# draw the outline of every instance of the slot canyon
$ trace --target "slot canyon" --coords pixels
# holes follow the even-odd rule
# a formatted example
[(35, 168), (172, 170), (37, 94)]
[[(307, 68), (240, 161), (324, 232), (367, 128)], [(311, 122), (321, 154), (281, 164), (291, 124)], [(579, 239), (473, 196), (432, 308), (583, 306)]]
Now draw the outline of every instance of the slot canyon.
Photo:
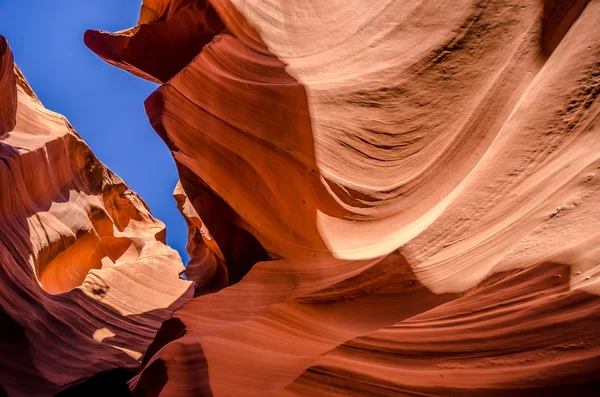
[(105, 68), (118, 68), (157, 85), (143, 104), (149, 124), (171, 153), (180, 180), (165, 193), (186, 221), (188, 260), (167, 244), (165, 223), (154, 217), (142, 198), (99, 159), (65, 117), (44, 106), (16, 62), (9, 39), (0, 38), (0, 396), (302, 397), (391, 396), (464, 397), (600, 396), (600, 0), (144, 0), (135, 26), (114, 32), (88, 29), (80, 40)]

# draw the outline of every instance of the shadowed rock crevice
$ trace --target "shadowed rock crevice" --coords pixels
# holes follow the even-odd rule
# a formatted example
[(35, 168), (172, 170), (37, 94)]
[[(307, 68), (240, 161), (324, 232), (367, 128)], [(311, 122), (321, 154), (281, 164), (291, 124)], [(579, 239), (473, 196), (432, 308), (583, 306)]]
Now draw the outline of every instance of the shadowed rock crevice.
[(134, 375), (136, 372), (120, 368), (97, 373), (83, 382), (73, 386), (68, 387), (57, 394), (56, 397), (80, 397), (84, 396), (99, 397), (108, 395), (118, 397), (134, 397), (128, 387), (127, 383)]
[(549, 57), (556, 48), (572, 25), (583, 11), (590, 0), (543, 0), (544, 8), (542, 18), (541, 43), (541, 49), (544, 56)]
[(192, 244), (188, 245), (188, 249), (191, 259), (186, 270), (186, 274), (206, 291), (217, 290), (228, 285), (232, 285), (240, 281), (255, 264), (269, 259), (268, 254), (255, 237), (241, 227), (244, 223), (228, 204), (186, 167), (179, 163), (178, 168), (182, 187), (191, 205), (201, 216), (201, 221), (206, 227), (216, 244), (215, 250), (221, 255), (215, 255), (215, 260), (220, 260), (219, 256), (222, 256), (225, 274), (220, 270), (207, 279), (205, 271), (206, 265), (203, 255), (198, 255), (197, 249), (203, 250), (208, 248), (205, 241), (192, 240)]

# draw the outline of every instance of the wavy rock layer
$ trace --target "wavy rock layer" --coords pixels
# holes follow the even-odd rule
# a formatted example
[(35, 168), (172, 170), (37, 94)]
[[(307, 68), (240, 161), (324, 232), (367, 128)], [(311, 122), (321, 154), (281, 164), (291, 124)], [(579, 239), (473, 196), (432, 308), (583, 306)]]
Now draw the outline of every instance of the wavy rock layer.
[(184, 269), (177, 253), (165, 245), (165, 228), (161, 222), (153, 218), (143, 201), (97, 159), (64, 117), (45, 109), (13, 62), (12, 54), (5, 40), (0, 38), (0, 182), (0, 345), (0, 390), (11, 396), (47, 396), (102, 371), (115, 368), (136, 369), (143, 353), (154, 338), (160, 325), (177, 308), (192, 297), (192, 284), (178, 277)]
[[(598, 386), (599, 346), (600, 183), (597, 174), (600, 164), (600, 2), (527, 0), (376, 1), (154, 1), (144, 1), (139, 26), (120, 33), (86, 32), (86, 44), (106, 61), (146, 78), (164, 83), (145, 103), (150, 122), (172, 151), (181, 175), (183, 212), (188, 214), (194, 270), (204, 285), (220, 284), (221, 272), (213, 271), (218, 257), (227, 269), (230, 287), (187, 303), (161, 328), (162, 336), (144, 360), (144, 370), (129, 384), (135, 392), (152, 395), (285, 396), (355, 395), (468, 396), (592, 395)], [(202, 226), (215, 241), (212, 249), (202, 235)]]

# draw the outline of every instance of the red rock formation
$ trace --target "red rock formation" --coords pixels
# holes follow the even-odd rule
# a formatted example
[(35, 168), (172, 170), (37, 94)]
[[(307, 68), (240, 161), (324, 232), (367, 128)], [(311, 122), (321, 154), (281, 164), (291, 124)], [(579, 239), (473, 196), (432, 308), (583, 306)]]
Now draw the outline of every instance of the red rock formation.
[(17, 100), (17, 96), (15, 79), (13, 71), (13, 56), (6, 40), (4, 37), (0, 37), (0, 90), (3, 94), (0, 97), (0, 137), (14, 128), (16, 120)]
[(371, 395), (469, 396), (596, 395), (600, 380), (600, 298), (600, 201), (600, 130), (600, 1), (508, 1), (336, 1), (146, 0), (142, 9), (139, 26), (116, 34), (88, 32), (84, 38), (89, 47), (107, 61), (143, 77), (165, 83), (145, 102), (150, 122), (172, 151), (181, 175), (180, 205), (188, 219), (194, 278), (204, 285), (223, 286), (220, 264), (226, 265), (230, 283), (239, 283), (188, 302), (165, 323), (143, 361), (143, 369), (129, 384), (140, 395), (286, 396)]
[(103, 371), (116, 368), (137, 369), (141, 358), (162, 323), (177, 308), (192, 296), (192, 284), (178, 277), (184, 269), (177, 253), (165, 245), (165, 228), (161, 222), (153, 218), (143, 201), (97, 159), (64, 117), (45, 109), (13, 62), (12, 54), (4, 38), (0, 38), (0, 179), (0, 360), (0, 391), (11, 396), (48, 396)]
[[(257, 264), (240, 283), (218, 293), (197, 298), (174, 314), (187, 328), (145, 362), (145, 369), (130, 385), (135, 392), (165, 395), (263, 396), (268, 395), (513, 395), (590, 394), (598, 378), (598, 249), (598, 135), (599, 95), (600, 2), (562, 2), (458, 1), (450, 2), (287, 2), (283, 4), (216, 0), (209, 2), (226, 26), (200, 51), (183, 32), (199, 31), (208, 19), (207, 2), (146, 2), (139, 27), (127, 32), (129, 42), (148, 49), (146, 57), (121, 56), (108, 61), (166, 83), (145, 102), (151, 123), (168, 144), (180, 166), (183, 185), (200, 217), (209, 217), (208, 230), (234, 226), (251, 232), (276, 260)], [(85, 42), (104, 58), (125, 36), (88, 33)], [(170, 63), (170, 50), (179, 46), (191, 49), (183, 68), (183, 56)], [(199, 185), (204, 197), (188, 193)]]
[(461, 298), (410, 319), (349, 341), (328, 352), (278, 395), (287, 396), (345, 396), (349, 395), (374, 396), (404, 395), (435, 396), (595, 396), (599, 389), (598, 368), (600, 353), (597, 327), (600, 322), (599, 297), (580, 290), (570, 290), (568, 281), (571, 275), (569, 266), (551, 263), (546, 263), (535, 267), (496, 275)]

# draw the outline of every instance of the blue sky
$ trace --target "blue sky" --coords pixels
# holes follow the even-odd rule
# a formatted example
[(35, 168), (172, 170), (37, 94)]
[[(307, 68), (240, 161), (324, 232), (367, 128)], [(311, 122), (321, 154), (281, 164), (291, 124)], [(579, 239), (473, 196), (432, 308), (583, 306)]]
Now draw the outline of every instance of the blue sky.
[(0, 0), (0, 34), (8, 39), (17, 63), (45, 106), (66, 116), (101, 161), (119, 175), (149, 206), (154, 216), (166, 223), (168, 244), (179, 251), (186, 264), (188, 257), (185, 249), (187, 231), (184, 220), (178, 211), (172, 193), (178, 178), (174, 162), (167, 148), (148, 123), (143, 104), (148, 95), (157, 88), (156, 84), (143, 80), (103, 62), (83, 44), (83, 35), (86, 29), (116, 31), (135, 25), (142, 0)]

